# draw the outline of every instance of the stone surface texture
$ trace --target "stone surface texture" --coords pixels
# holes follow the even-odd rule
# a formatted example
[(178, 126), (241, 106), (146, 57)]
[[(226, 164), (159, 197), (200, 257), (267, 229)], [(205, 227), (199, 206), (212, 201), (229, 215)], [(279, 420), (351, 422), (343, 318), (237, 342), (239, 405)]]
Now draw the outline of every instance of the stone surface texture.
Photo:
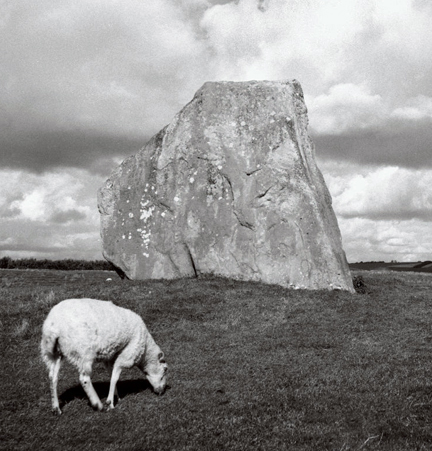
[(247, 280), (259, 281), (297, 288), (353, 290), (351, 275), (347, 263), (336, 218), (331, 205), (331, 197), (315, 161), (314, 147), (307, 131), (308, 122), (307, 111), (300, 83), (293, 81), (209, 82), (202, 86), (191, 101), (174, 117), (173, 121), (156, 135), (136, 154), (126, 159), (99, 190), (98, 196), (104, 257), (131, 279), (166, 278), (212, 274)]

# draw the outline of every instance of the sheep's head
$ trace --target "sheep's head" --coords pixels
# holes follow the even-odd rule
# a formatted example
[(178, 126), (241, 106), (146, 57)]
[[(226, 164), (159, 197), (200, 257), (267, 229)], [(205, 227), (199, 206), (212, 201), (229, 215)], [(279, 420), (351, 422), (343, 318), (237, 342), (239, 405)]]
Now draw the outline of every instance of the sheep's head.
[(158, 348), (156, 353), (153, 353), (153, 356), (147, 360), (144, 370), (147, 379), (152, 386), (155, 393), (159, 394), (163, 394), (166, 388), (167, 382), (166, 374), (168, 368), (164, 357), (164, 353)]

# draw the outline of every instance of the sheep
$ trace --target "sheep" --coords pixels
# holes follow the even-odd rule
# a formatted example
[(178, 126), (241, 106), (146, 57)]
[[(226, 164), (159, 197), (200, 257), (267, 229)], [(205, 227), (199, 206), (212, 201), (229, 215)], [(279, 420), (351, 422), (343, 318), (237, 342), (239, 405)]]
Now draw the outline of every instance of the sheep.
[(106, 402), (108, 409), (114, 409), (114, 394), (118, 397), (116, 386), (122, 369), (136, 366), (143, 372), (157, 394), (161, 394), (165, 391), (167, 366), (163, 353), (152, 337), (140, 316), (132, 311), (115, 305), (111, 302), (92, 299), (67, 299), (54, 306), (47, 316), (42, 328), (41, 354), (49, 372), (50, 386), (53, 413), (61, 414), (57, 391), (58, 375), (63, 357), (78, 369), (80, 382), (93, 408), (102, 411), (103, 406), (91, 382), (92, 366), (95, 361), (103, 361), (108, 369), (112, 369), (109, 392)]

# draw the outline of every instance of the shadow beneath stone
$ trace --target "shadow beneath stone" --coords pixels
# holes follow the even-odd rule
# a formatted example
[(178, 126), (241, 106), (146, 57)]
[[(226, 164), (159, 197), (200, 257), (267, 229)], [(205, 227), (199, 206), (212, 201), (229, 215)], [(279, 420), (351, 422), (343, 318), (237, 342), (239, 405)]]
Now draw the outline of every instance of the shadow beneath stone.
[[(120, 380), (117, 384), (117, 389), (120, 399), (121, 399), (131, 394), (136, 394), (146, 390), (152, 390), (152, 388), (148, 381), (144, 379), (134, 379), (132, 380)], [(88, 399), (82, 387), (78, 384), (64, 391), (59, 397), (60, 404), (62, 406), (76, 399)], [(110, 382), (94, 382), (93, 385), (96, 392), (101, 400), (108, 396)]]

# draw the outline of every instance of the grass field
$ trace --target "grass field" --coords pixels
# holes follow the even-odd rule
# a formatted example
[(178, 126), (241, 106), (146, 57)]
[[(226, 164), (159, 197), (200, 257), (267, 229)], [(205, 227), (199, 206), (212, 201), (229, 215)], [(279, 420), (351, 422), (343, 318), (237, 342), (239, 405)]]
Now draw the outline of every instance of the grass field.
[[(0, 274), (1, 343), (0, 450), (251, 450), (432, 450), (432, 274), (355, 271), (352, 275), (362, 275), (367, 288), (366, 294), (320, 291), (293, 291), (274, 286), (212, 278), (142, 282), (122, 281), (113, 273), (92, 271), (80, 272), (2, 270)], [(118, 386), (121, 399), (113, 411), (97, 412), (92, 410), (79, 384), (76, 370), (65, 364), (60, 374), (59, 390), (63, 413), (60, 417), (51, 415), (48, 376), (39, 355), (41, 325), (50, 308), (61, 300), (73, 297), (92, 297), (109, 300), (140, 313), (157, 342), (166, 354), (171, 389), (159, 397), (152, 392), (138, 370), (125, 371)], [(103, 366), (96, 366), (92, 377), (101, 399), (108, 395), (109, 376)]]

